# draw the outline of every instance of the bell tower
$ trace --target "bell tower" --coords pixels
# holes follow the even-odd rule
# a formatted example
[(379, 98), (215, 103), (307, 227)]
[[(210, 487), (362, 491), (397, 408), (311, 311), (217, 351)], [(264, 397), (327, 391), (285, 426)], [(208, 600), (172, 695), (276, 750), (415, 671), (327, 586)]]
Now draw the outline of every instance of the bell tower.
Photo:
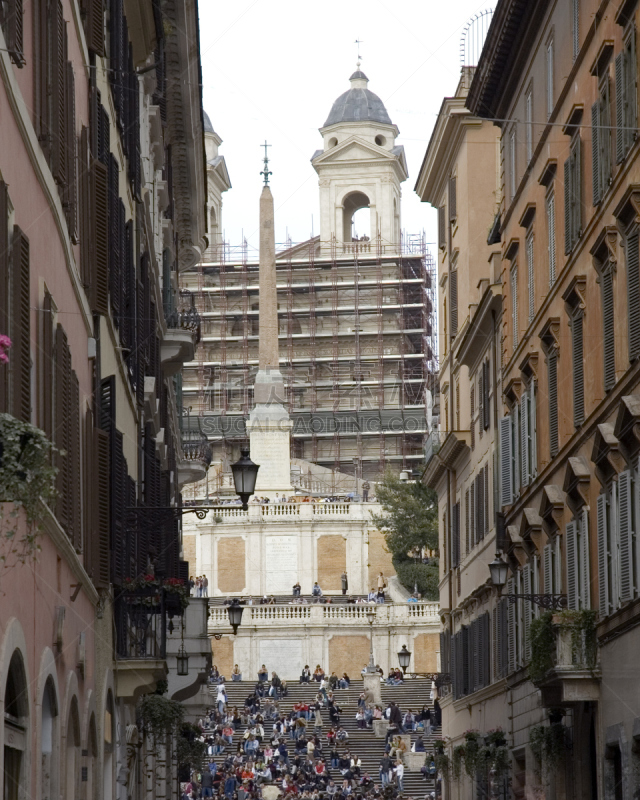
[(320, 233), (322, 253), (328, 253), (334, 240), (339, 253), (352, 251), (352, 222), (354, 214), (362, 208), (370, 208), (371, 247), (375, 246), (379, 234), (382, 247), (389, 252), (396, 252), (400, 246), (400, 219), (401, 183), (407, 179), (408, 173), (403, 147), (395, 144), (399, 129), (392, 123), (381, 99), (367, 88), (369, 78), (358, 68), (350, 77), (351, 88), (336, 100), (326, 121), (320, 132), (323, 137), (323, 149), (317, 151), (312, 158), (312, 164), (319, 176), (320, 198)]

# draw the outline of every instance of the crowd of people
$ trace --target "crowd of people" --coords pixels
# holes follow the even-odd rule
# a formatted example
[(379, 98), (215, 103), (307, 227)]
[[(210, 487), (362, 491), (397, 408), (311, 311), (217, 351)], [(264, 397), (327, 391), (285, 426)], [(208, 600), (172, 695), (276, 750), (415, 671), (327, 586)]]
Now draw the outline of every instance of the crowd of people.
[(189, 592), (191, 596), (198, 597), (208, 597), (208, 587), (209, 583), (206, 574), (195, 578), (192, 575), (189, 579)]
[[(286, 682), (263, 664), (258, 671), (258, 679), (241, 706), (231, 706), (228, 701), (225, 679), (214, 664), (209, 681), (215, 685), (215, 705), (209, 708), (199, 724), (207, 750), (207, 765), (202, 771), (196, 770), (189, 782), (182, 785), (181, 800), (215, 797), (219, 800), (263, 800), (265, 786), (273, 786), (278, 795), (293, 800), (390, 800), (404, 793), (404, 755), (407, 749), (402, 733), (414, 732), (418, 734), (411, 748), (412, 752), (427, 752), (423, 736), (430, 736), (432, 725), (440, 725), (440, 710), (436, 699), (433, 711), (426, 704), (417, 713), (410, 709), (403, 713), (395, 702), (389, 702), (385, 709), (374, 703), (367, 690), (360, 693), (354, 713), (357, 728), (371, 728), (375, 719), (387, 719), (388, 728), (377, 777), (363, 769), (361, 758), (349, 743), (349, 736), (340, 719), (345, 712), (338, 701), (340, 689), (350, 688), (351, 680), (347, 673), (327, 675), (319, 663), (313, 670), (305, 664), (299, 682), (316, 687), (310, 702), (297, 701), (287, 713), (280, 706), (288, 692)], [(434, 778), (436, 773), (434, 758), (427, 754), (422, 772), (425, 778)], [(231, 679), (241, 674), (236, 664)], [(234, 745), (234, 735), (241, 733), (241, 739)]]

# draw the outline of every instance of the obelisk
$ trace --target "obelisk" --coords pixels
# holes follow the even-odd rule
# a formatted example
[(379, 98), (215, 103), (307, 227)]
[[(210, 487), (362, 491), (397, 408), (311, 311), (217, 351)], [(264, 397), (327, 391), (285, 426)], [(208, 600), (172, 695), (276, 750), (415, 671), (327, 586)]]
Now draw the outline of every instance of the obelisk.
[(264, 169), (262, 173), (264, 180), (260, 201), (259, 268), (259, 367), (254, 386), (254, 407), (251, 412), (247, 426), (250, 436), (250, 449), (252, 461), (260, 464), (256, 485), (256, 493), (270, 496), (276, 492), (291, 491), (290, 468), (290, 433), (292, 424), (284, 405), (285, 398), (284, 383), (279, 367), (279, 355), (274, 214), (273, 198), (269, 185), (268, 161), (265, 142)]

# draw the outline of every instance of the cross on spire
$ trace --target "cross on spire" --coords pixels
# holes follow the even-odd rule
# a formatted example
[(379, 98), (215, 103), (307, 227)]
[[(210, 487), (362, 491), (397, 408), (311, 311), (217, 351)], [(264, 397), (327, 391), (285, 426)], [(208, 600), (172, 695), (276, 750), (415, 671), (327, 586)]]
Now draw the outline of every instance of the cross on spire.
[(269, 162), (267, 148), (270, 146), (265, 139), (265, 143), (260, 147), (264, 147), (264, 151), (265, 151), (263, 160), (264, 164), (263, 172), (259, 173), (263, 176), (264, 180), (264, 186), (268, 185), (269, 181), (269, 176), (273, 174), (268, 168), (268, 164)]
[(361, 64), (360, 46), (363, 42), (363, 40), (355, 39), (355, 43), (357, 46), (357, 67), (359, 68)]

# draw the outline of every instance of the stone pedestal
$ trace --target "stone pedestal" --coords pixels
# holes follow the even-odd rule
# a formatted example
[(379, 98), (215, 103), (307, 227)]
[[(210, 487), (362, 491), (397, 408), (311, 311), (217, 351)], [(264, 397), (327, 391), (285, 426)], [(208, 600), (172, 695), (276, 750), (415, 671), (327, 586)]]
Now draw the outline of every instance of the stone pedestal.
[(364, 673), (363, 677), (364, 685), (364, 690), (371, 699), (372, 702), (377, 705), (382, 705), (380, 677), (378, 674), (370, 674)]
[(406, 752), (403, 758), (403, 762), (408, 771), (414, 772), (418, 772), (425, 763), (426, 759), (426, 752)]
[(383, 719), (378, 720), (372, 720), (374, 734), (376, 738), (385, 738), (389, 726), (387, 720)]
[(272, 497), (275, 492), (292, 492), (290, 473), (290, 433), (292, 422), (283, 406), (277, 403), (263, 403), (257, 405), (251, 412), (247, 425), (250, 438), (250, 455), (253, 461), (260, 466), (257, 477), (255, 490), (257, 495), (263, 494)]

